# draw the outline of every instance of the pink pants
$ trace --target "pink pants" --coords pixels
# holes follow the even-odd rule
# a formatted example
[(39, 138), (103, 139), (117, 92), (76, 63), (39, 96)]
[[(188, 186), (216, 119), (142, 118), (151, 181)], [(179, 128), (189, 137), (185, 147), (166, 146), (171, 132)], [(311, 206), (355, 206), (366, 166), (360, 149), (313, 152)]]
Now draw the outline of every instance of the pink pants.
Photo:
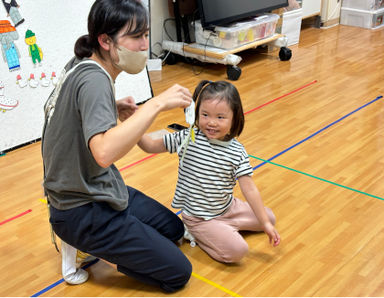
[[(197, 244), (215, 260), (226, 263), (231, 263), (240, 261), (248, 252), (248, 244), (238, 231), (263, 231), (260, 223), (248, 203), (235, 197), (227, 212), (220, 216), (209, 220), (205, 220), (201, 218), (190, 216), (182, 213), (183, 221), (191, 234), (195, 237)], [(265, 208), (269, 218), (274, 225), (275, 223), (275, 217), (273, 213), (269, 208)]]

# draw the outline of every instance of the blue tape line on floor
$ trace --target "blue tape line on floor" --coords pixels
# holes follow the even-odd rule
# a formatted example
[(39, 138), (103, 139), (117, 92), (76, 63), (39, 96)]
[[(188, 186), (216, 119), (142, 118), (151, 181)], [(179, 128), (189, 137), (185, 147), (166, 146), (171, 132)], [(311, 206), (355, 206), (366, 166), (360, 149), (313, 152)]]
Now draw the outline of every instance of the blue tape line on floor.
[[(40, 291), (32, 295), (31, 297), (38, 297), (56, 286), (64, 282), (64, 279), (61, 279), (56, 282), (52, 284)], [(86, 269), (93, 265), (99, 261), (99, 259), (96, 259), (92, 261), (83, 266), (82, 269)]]
[(321, 129), (316, 132), (312, 134), (308, 137), (300, 141), (286, 149), (277, 154), (263, 162), (253, 168), (253, 170), (255, 170), (260, 167), (267, 163), (269, 161), (271, 161), (290, 150), (304, 142), (308, 140), (317, 135), (325, 130), (341, 121), (360, 110), (382, 98), (381, 94), (380, 96), (358, 108), (344, 116), (335, 121)]

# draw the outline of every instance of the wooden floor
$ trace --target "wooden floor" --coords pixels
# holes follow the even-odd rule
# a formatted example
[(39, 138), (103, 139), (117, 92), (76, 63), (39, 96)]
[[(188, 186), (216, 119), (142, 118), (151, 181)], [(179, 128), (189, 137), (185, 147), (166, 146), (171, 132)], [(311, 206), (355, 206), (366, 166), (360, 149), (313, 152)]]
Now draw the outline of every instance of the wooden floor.
[[(293, 56), (289, 62), (279, 61), (277, 52), (263, 52), (255, 49), (240, 53), (242, 74), (239, 80), (232, 82), (239, 88), (246, 114), (246, 127), (239, 139), (245, 146), (255, 169), (253, 178), (260, 190), (266, 205), (273, 209), (277, 217), (277, 226), (282, 238), (281, 246), (274, 248), (270, 247), (265, 234), (244, 234), (250, 247), (249, 255), (238, 265), (225, 265), (211, 260), (199, 247), (191, 248), (187, 242), (180, 247), (193, 264), (193, 276), (185, 288), (171, 296), (384, 296), (384, 219), (384, 99), (378, 96), (384, 95), (384, 30), (376, 31), (344, 26), (338, 26), (325, 30), (306, 26), (301, 32), (300, 45), (291, 46)], [(43, 174), (39, 142), (7, 153), (0, 157), (0, 273), (0, 296), (167, 296), (158, 289), (141, 284), (114, 271), (101, 261), (89, 267), (90, 280), (81, 286), (70, 286), (61, 280), (60, 257), (50, 242), (49, 229), (41, 184)], [(169, 154), (148, 155), (136, 148), (117, 164), (127, 184), (142, 190), (170, 208), (177, 175), (177, 157)], [(193, 90), (201, 79), (219, 80), (227, 79), (225, 65), (208, 64), (204, 67), (180, 63), (163, 67), (162, 72), (150, 74), (155, 95), (177, 82)], [(163, 129), (172, 122), (185, 123), (182, 110), (162, 114), (151, 127), (151, 131)], [(242, 196), (237, 187), (236, 196)]]

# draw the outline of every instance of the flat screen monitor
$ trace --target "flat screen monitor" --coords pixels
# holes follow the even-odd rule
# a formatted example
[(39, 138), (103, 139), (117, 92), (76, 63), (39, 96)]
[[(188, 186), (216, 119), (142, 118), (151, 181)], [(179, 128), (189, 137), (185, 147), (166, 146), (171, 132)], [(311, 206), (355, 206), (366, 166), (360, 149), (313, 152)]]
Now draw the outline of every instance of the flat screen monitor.
[(249, 17), (255, 16), (258, 14), (279, 8), (288, 6), (288, 0), (197, 0), (202, 25), (204, 29), (213, 29), (214, 26), (223, 25)]

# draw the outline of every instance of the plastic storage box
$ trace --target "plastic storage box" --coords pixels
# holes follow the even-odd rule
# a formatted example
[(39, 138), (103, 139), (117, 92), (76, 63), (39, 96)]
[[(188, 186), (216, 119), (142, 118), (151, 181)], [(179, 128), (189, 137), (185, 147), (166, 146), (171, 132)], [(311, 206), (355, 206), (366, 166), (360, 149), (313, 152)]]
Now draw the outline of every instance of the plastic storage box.
[(376, 10), (384, 7), (384, 0), (343, 0), (342, 5), (342, 7), (347, 8), (359, 9), (364, 10)]
[(246, 21), (234, 23), (228, 26), (224, 27), (219, 26), (215, 27), (214, 31), (207, 30), (203, 30), (200, 21), (195, 21), (195, 38), (197, 43), (204, 45), (225, 49), (232, 49), (248, 43), (262, 39), (271, 36), (275, 33), (276, 26), (279, 16), (275, 14), (266, 14)]
[(384, 8), (376, 10), (362, 10), (342, 7), (341, 10), (340, 20), (340, 24), (360, 27), (374, 29), (382, 28), (384, 25), (383, 21), (384, 13)]

